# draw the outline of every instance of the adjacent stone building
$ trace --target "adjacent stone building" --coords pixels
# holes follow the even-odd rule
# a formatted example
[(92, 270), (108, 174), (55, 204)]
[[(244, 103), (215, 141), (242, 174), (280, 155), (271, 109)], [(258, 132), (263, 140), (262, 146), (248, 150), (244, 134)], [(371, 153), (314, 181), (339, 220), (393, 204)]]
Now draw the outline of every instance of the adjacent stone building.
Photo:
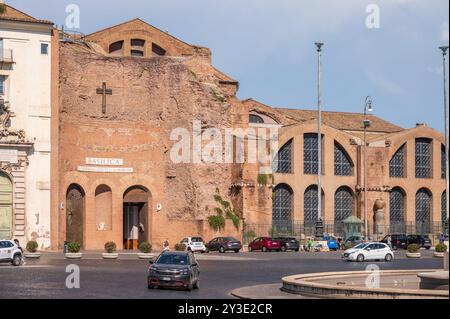
[(0, 4), (3, 8), (0, 14), (0, 238), (17, 238), (23, 243), (31, 238), (37, 241), (40, 249), (50, 248), (50, 215), (51, 147), (52, 71), (53, 65), (52, 48), (59, 45), (53, 36), (53, 22), (37, 19), (5, 4)]

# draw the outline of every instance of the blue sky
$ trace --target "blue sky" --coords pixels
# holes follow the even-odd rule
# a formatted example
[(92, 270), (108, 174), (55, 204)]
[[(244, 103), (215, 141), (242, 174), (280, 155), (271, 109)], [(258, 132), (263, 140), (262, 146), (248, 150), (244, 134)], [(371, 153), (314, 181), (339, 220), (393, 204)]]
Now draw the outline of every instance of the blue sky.
[[(412, 127), (419, 122), (444, 131), (442, 67), (442, 57), (437, 47), (449, 42), (449, 0), (216, 0), (95, 0), (6, 0), (7, 3), (36, 17), (50, 19), (60, 26), (65, 22), (67, 4), (79, 4), (81, 12), (81, 32), (87, 33), (138, 17), (189, 43), (205, 46), (212, 49), (214, 65), (240, 82), (239, 98), (251, 98), (273, 106), (313, 109), (316, 104), (316, 55), (314, 41), (326, 42), (323, 53), (323, 109), (334, 111), (363, 112), (365, 96), (371, 95), (374, 101), (375, 114), (406, 128)], [(366, 8), (367, 4), (377, 4), (380, 9), (380, 29), (367, 29), (365, 22), (367, 17)]]

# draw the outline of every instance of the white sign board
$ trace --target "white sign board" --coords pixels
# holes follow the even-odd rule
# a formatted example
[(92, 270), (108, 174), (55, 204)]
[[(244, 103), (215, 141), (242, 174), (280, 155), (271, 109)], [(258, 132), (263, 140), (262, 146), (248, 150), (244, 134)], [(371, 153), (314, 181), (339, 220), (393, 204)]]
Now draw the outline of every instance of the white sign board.
[(0, 149), (0, 162), (7, 162), (15, 164), (18, 163), (18, 152), (17, 150), (7, 149)]
[(108, 173), (133, 173), (133, 168), (116, 167), (112, 167), (88, 166), (78, 166), (77, 170), (81, 172), (89, 172)]
[(89, 165), (93, 165), (112, 166), (123, 166), (124, 162), (123, 159), (103, 158), (93, 158), (89, 157), (87, 158), (86, 159), (86, 164)]

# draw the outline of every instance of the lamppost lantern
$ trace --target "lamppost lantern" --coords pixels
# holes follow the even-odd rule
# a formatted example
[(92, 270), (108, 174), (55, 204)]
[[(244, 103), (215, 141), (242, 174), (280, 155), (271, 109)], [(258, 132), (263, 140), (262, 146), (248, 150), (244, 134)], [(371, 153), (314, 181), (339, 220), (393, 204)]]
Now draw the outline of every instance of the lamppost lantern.
[(449, 48), (449, 46), (442, 46), (438, 48), (442, 51), (442, 52), (445, 57), (447, 55), (447, 51)]
[(322, 47), (324, 44), (325, 43), (317, 42), (315, 44), (317, 47), (317, 51), (320, 52), (322, 51)]

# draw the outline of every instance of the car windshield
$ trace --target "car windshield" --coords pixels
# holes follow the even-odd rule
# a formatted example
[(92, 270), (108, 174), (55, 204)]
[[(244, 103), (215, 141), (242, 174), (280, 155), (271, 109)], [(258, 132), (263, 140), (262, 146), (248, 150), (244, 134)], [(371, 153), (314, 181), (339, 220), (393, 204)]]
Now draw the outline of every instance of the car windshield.
[(232, 237), (225, 237), (224, 240), (225, 241), (237, 242), (238, 240)]
[(358, 249), (363, 249), (369, 244), (365, 243), (362, 243), (357, 245), (353, 248)]
[(200, 237), (192, 237), (191, 241), (194, 242), (203, 242), (203, 239)]
[(187, 265), (188, 263), (188, 256), (183, 254), (163, 254), (161, 255), (160, 255), (156, 262), (156, 264), (175, 265)]

